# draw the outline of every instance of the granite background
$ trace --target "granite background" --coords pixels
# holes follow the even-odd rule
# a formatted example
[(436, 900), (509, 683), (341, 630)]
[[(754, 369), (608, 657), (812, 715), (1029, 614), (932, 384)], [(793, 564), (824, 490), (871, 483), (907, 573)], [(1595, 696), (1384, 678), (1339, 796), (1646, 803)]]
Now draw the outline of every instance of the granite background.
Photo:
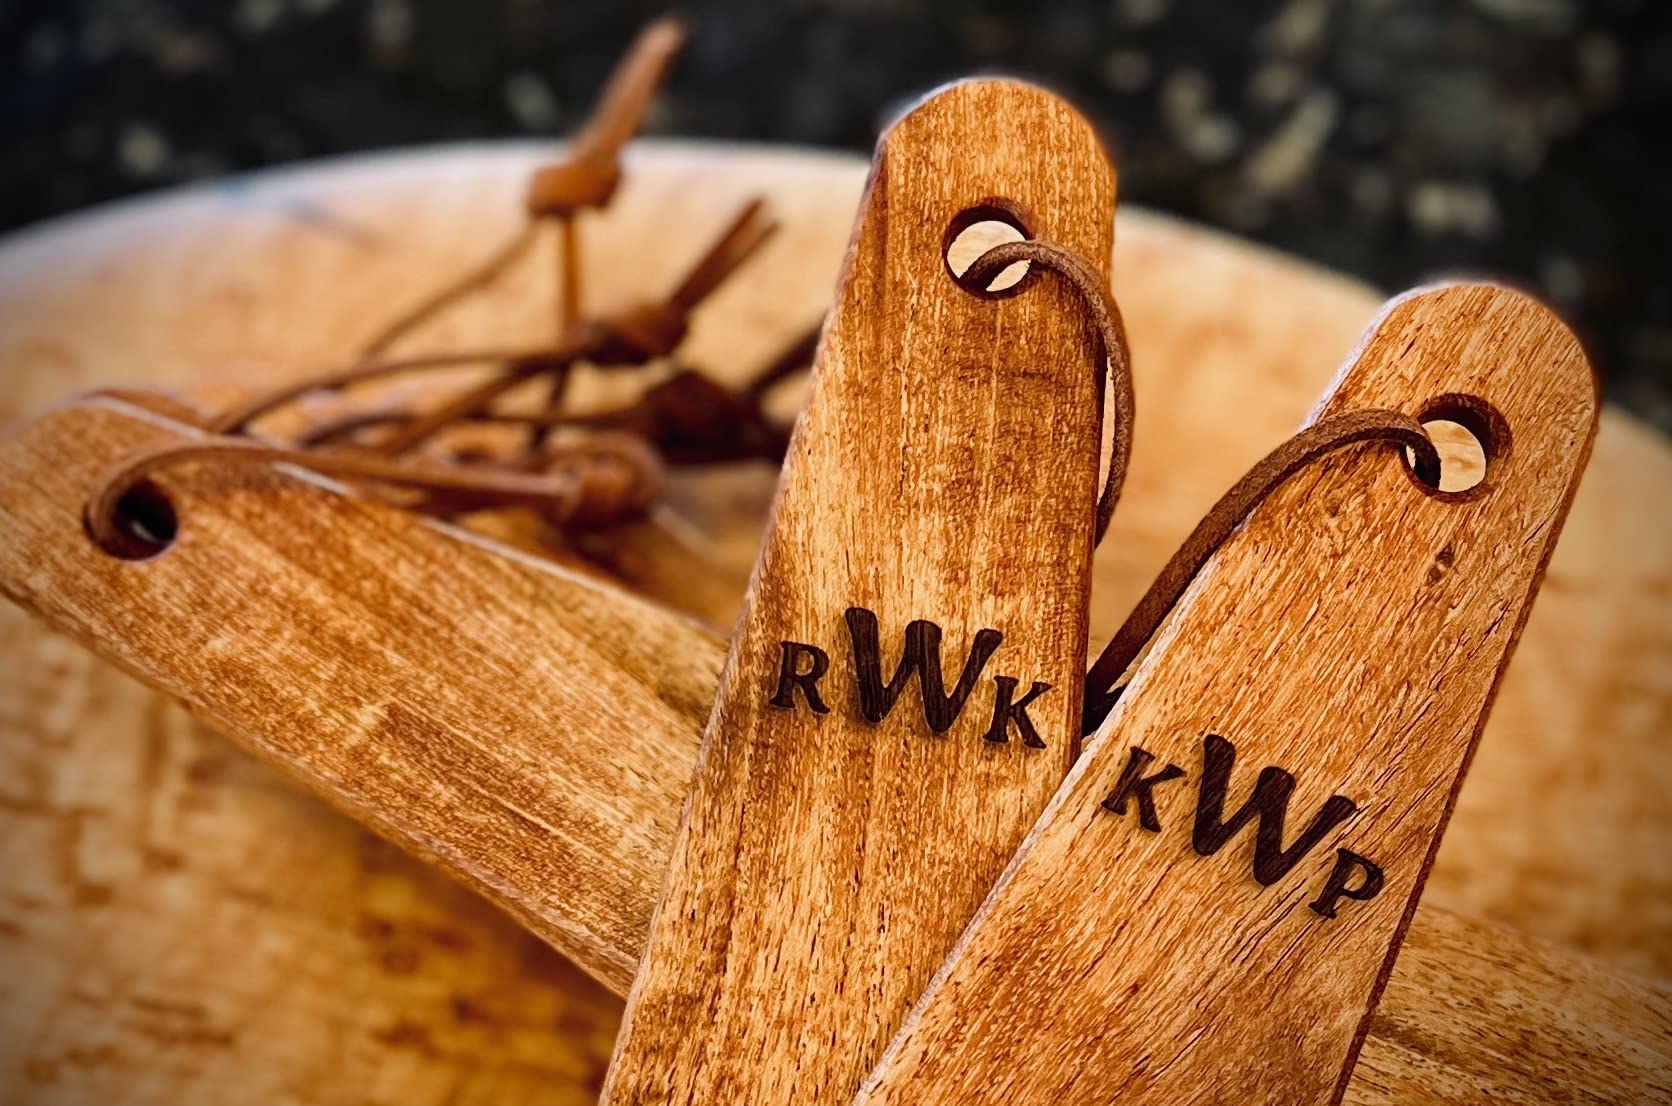
[[(710, 0), (685, 4), (697, 33), (652, 121), (653, 132), (867, 148), (892, 108), (938, 81), (974, 71), (1008, 71), (1060, 89), (1098, 122), (1121, 162), (1123, 198), (1201, 220), (1361, 275), (1391, 290), (1455, 270), (1495, 274), (1539, 291), (1582, 330), (1616, 400), (1672, 431), (1672, 4), (1657, 0), (1062, 0), (1031, 3), (945, 3), (932, 0)], [(583, 117), (609, 67), (638, 25), (666, 4), (608, 0), (0, 0), (0, 228), (12, 228), (100, 201), (203, 177), (348, 151), (496, 135), (559, 135)]]

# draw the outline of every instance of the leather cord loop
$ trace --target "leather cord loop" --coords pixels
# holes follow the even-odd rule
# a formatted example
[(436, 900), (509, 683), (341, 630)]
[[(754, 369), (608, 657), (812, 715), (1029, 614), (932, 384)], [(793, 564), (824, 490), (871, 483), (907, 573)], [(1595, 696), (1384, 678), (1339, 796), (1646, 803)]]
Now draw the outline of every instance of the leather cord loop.
[(1109, 525), (1129, 467), (1135, 404), (1129, 353), (1121, 313), (1100, 273), (1071, 250), (1047, 242), (1028, 240), (996, 245), (976, 258), (958, 279), (963, 286), (979, 295), (990, 295), (984, 290), (999, 273), (1018, 262), (1027, 262), (1059, 275), (1077, 293), (1089, 317), (1101, 347), (1094, 372), (1096, 392), (1104, 408), (1103, 420), (1112, 426), (1112, 443), (1108, 469), (1096, 507), (1094, 543), (1101, 543)]
[(367, 454), (301, 450), (245, 438), (216, 437), (193, 442), (165, 444), (124, 460), (103, 479), (85, 507), (84, 518), (89, 535), (105, 549), (117, 548), (127, 540), (119, 518), (124, 498), (165, 469), (189, 463), (287, 464), (326, 476), (413, 489), (444, 499), (452, 512), (494, 506), (531, 506), (561, 525), (608, 522), (650, 506), (660, 485), (660, 466), (653, 451), (640, 440), (625, 434), (596, 434), (581, 444), (550, 456), (546, 472), (528, 472), (459, 465), (396, 461)]
[[(546, 476), (498, 466), (397, 459), (451, 425), (479, 419), (495, 399), (526, 381), (566, 371), (582, 359), (604, 365), (641, 364), (670, 355), (684, 339), (689, 314), (762, 246), (776, 228), (757, 199), (741, 209), (661, 303), (637, 305), (609, 318), (578, 324), (567, 339), (553, 347), (504, 351), (482, 351), (362, 363), (283, 387), (198, 425), (216, 437), (140, 455), (118, 467), (91, 496), (85, 512), (90, 532), (108, 549), (118, 536), (118, 503), (153, 470), (183, 460), (230, 459), (287, 463), (334, 477), (426, 489), (434, 506), (471, 502), (500, 505), (534, 504), (559, 521), (579, 525), (643, 511), (661, 468), (654, 451), (642, 441), (620, 459), (637, 465), (638, 476), (626, 490), (604, 491), (561, 468), (574, 457), (574, 449), (529, 457), (527, 464), (559, 463), (559, 470)], [(450, 368), (500, 360), (502, 371), (437, 408), (406, 420), (370, 449), (353, 452), (309, 450), (240, 438), (253, 421), (309, 393), (409, 371)]]
[(1394, 410), (1367, 409), (1326, 417), (1297, 433), (1258, 462), (1215, 504), (1176, 551), (1087, 672), (1082, 732), (1089, 735), (1100, 726), (1121, 693), (1116, 684), (1152, 637), (1209, 558), (1262, 502), (1291, 476), (1339, 449), (1362, 443), (1386, 441), (1413, 451), (1413, 470), (1426, 485), (1438, 487), (1441, 465), (1437, 450), (1418, 420)]
[[(596, 111), (556, 165), (535, 173), (528, 188), (526, 223), (481, 263), (378, 330), (356, 363), (283, 386), (214, 416), (154, 397), (129, 400), (210, 436), (142, 453), (116, 466), (84, 506), (88, 530), (114, 553), (124, 524), (144, 528), (141, 518), (119, 519), (123, 501), (158, 469), (189, 462), (283, 463), (350, 480), (418, 490), (403, 501), (412, 508), (446, 516), (483, 506), (532, 505), (571, 530), (607, 525), (646, 510), (656, 492), (663, 456), (685, 463), (781, 454), (786, 432), (763, 411), (757, 392), (734, 393), (688, 370), (652, 387), (632, 406), (614, 411), (578, 414), (563, 411), (563, 398), (574, 367), (582, 363), (608, 370), (641, 366), (670, 358), (685, 340), (692, 312), (761, 248), (777, 227), (758, 198), (746, 202), (660, 302), (637, 304), (603, 317), (581, 316), (575, 217), (581, 209), (605, 205), (621, 179), (621, 150), (639, 126), (688, 34), (682, 21), (668, 16), (648, 24), (615, 72)], [(547, 346), (390, 358), (383, 352), (393, 343), (468, 294), (492, 283), (529, 253), (541, 222), (558, 225), (559, 297), (557, 341)], [(426, 411), (352, 413), (300, 432), (292, 445), (249, 437), (254, 422), (304, 396), (405, 373), (476, 366), (492, 367), (492, 374)], [(518, 423), (529, 427), (521, 450), (418, 458), (412, 454), (437, 434), (461, 423)], [(497, 398), (540, 377), (550, 384), (544, 409), (528, 416), (493, 410)], [(579, 440), (548, 449), (548, 435), (562, 426), (584, 431)], [(351, 446), (348, 439), (373, 428), (380, 434)]]

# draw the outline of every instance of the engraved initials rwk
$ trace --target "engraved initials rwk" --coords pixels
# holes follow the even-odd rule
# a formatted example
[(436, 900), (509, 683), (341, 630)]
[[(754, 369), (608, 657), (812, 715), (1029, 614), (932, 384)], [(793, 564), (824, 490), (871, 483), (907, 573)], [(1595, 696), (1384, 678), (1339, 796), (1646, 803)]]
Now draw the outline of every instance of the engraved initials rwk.
[[(915, 675), (925, 721), (932, 734), (943, 734), (952, 727), (969, 701), (986, 666), (1004, 639), (1001, 631), (985, 627), (976, 634), (954, 685), (948, 690), (942, 664), (942, 628), (932, 622), (916, 619), (906, 627), (900, 661), (885, 684), (878, 619), (872, 610), (851, 606), (845, 613), (854, 682), (860, 715), (874, 726), (886, 719)], [(816, 645), (785, 640), (781, 643), (778, 679), (769, 706), (795, 710), (798, 696), (815, 713), (828, 713), (830, 709), (820, 691), (820, 683), (830, 671), (830, 655)], [(1051, 685), (1034, 680), (1026, 693), (1017, 698), (1018, 679), (1010, 676), (994, 675), (991, 721), (982, 738), (993, 743), (1007, 743), (1013, 727), (1027, 748), (1046, 747), (1027, 712), (1030, 705), (1051, 689)]]

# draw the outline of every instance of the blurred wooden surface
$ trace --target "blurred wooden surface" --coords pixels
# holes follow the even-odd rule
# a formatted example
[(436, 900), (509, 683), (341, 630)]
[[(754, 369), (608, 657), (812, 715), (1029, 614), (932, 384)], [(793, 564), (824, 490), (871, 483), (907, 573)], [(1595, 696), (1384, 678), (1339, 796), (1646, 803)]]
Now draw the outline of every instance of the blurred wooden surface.
[[(6, 608), (0, 610), (0, 871), (0, 1088), (9, 1102), (223, 1102), (229, 1093), (270, 1102), (587, 1102), (602, 1072), (618, 1004), (501, 915), (317, 805), (128, 680)], [(208, 406), (338, 359), (400, 304), (464, 265), (515, 220), (532, 147), (481, 147), (376, 159), (228, 184), (98, 213), (15, 237), (0, 248), (0, 412), (15, 418), (74, 391), (117, 382), (170, 386)], [(1663, 507), (1672, 450), (1630, 417), (1608, 411), (1589, 472), (1462, 796), (1425, 901), (1475, 912), (1653, 975), (1672, 971), (1671, 757), (1664, 748), (1672, 709), (1672, 530)], [(1361, 331), (1379, 298), (1361, 286), (1202, 231), (1130, 211), (1118, 220), (1115, 279), (1136, 354), (1140, 408), (1132, 479), (1098, 568), (1091, 633), (1100, 644), (1198, 513), (1250, 462), (1292, 430)], [(766, 191), (786, 230), (696, 321), (689, 353), (701, 365), (747, 372), (820, 312), (830, 293), (864, 170), (855, 158), (648, 144), (613, 210), (586, 226), (592, 304), (612, 306), (671, 277), (700, 238), (751, 190)], [(615, 571), (653, 596), (729, 627), (751, 562), (772, 474), (743, 469), (682, 480), (652, 539), (669, 554), (609, 553)], [(550, 266), (530, 265), (410, 344), (423, 349), (543, 337)], [(730, 586), (685, 587), (674, 552), (702, 557)]]

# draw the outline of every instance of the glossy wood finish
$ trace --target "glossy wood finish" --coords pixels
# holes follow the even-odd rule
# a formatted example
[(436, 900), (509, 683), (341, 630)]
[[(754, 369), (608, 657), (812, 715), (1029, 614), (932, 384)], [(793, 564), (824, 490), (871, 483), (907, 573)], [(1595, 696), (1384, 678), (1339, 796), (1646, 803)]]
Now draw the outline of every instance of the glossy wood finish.
[[(424, 787), (427, 797), (379, 826), (481, 888), (622, 995), (626, 992), (672, 844), (681, 791), (691, 776), (704, 715), (695, 705), (711, 697), (724, 649), (719, 639), (692, 629), (682, 663), (669, 668), (645, 714), (668, 728), (619, 730), (591, 785), (562, 756), (550, 767), (538, 757), (555, 755), (547, 696), (578, 686), (624, 686), (638, 679), (602, 653), (575, 651), (572, 628), (561, 609), (530, 606), (514, 640), (476, 637), (475, 677), (461, 681), (452, 664), (428, 681), (409, 678), (392, 710), (274, 712), (261, 664), (205, 681), (201, 673), (241, 654), (237, 637), (284, 641), (293, 620), (253, 628), (216, 618), (221, 634), (205, 639), (199, 605), (176, 594), (186, 611), (147, 611), (161, 632), (128, 636), (154, 682), (164, 668), (192, 676), (193, 709), (357, 817), (356, 796), (371, 787)], [(1493, 1069), (1483, 1056), (1516, 1053), (1523, 1066), (1493, 1076), (1517, 1094), (1555, 1085), (1579, 1101), (1605, 1102), (1621, 1087), (1648, 1094), (1665, 1092), (1672, 996), (1658, 986), (1592, 967), (1552, 948), (1525, 966), (1511, 951), (1525, 942), (1491, 927), (1473, 927), (1465, 939), (1431, 942), (1458, 966), (1426, 975), (1423, 987), (1399, 987), (1399, 965), (1375, 1026), (1403, 1026), (1384, 1063), (1394, 1086), (1421, 1087), (1437, 1065), (1458, 1068), (1459, 1102), (1488, 1085), (1477, 1073)], [(195, 548), (186, 537), (155, 561), (94, 567), (95, 546), (58, 541), (62, 528), (78, 526), (74, 505), (106, 467), (100, 451), (154, 438), (162, 430), (150, 415), (101, 401), (48, 416), (0, 452), (0, 537), (12, 565), (23, 552), (40, 584), (61, 573), (127, 577), (128, 603), (170, 603), (170, 575), (138, 588), (133, 582)], [(434, 539), (421, 563), (459, 565), (447, 609), (491, 608), (507, 594), (555, 597), (581, 586), (562, 567), (485, 550), (478, 540), (274, 471), (255, 480), (174, 481), (169, 490), (198, 536), (247, 536), (252, 498), (283, 502), (297, 533), (316, 537), (345, 524), (420, 549)], [(347, 654), (421, 658), (439, 635), (429, 616), (317, 620), (322, 581), (309, 567), (330, 560), (298, 540), (276, 559), (265, 543), (213, 544), (218, 587), (232, 593), (263, 591), (269, 600), (247, 610), (294, 611)], [(599, 585), (586, 588), (587, 639), (629, 648), (647, 607)], [(1571, 977), (1596, 981), (1595, 1007), (1616, 1012), (1587, 1037), (1598, 1053), (1574, 1052), (1566, 1025)], [(509, 880), (495, 885), (459, 864), (458, 846), (522, 834), (539, 849), (533, 854), (495, 852), (492, 859)], [(303, 690), (321, 704), (341, 704), (347, 688), (339, 671), (323, 667), (293, 671), (287, 698)], [(512, 687), (469, 727), (453, 730), (440, 710), (457, 695), (484, 696), (483, 687)], [(354, 592), (402, 587), (415, 569), (413, 563), (367, 570)], [(568, 870), (548, 864), (548, 855), (583, 857), (619, 841), (644, 845), (620, 849), (613, 863)], [(53, 615), (84, 634), (114, 614), (58, 604)], [(476, 557), (494, 557), (492, 572), (526, 576), (508, 592), (502, 576), (485, 594)], [(572, 667), (560, 678), (527, 658), (566, 649)], [(422, 750), (473, 749), (445, 762), (409, 759)], [(1421, 939), (1431, 913), (1443, 929), (1445, 912), (1428, 907), (1413, 922), (1413, 940)], [(71, 505), (70, 510), (16, 510), (20, 499)], [(387, 720), (399, 714), (406, 740), (391, 743)], [(557, 739), (585, 731), (557, 722)], [(497, 674), (526, 666), (516, 683)], [(355, 769), (353, 780), (335, 774), (344, 762)], [(661, 793), (665, 807), (640, 805)]]
[[(256, 1086), (304, 1103), (581, 1102), (597, 1087), (615, 1018), (612, 1001), (494, 911), (350, 824), (115, 671), (6, 606), (0, 605), (5, 662), (0, 725), (9, 894), (0, 898), (0, 1088), (9, 1102), (222, 1103)], [(1672, 451), (1640, 422), (1608, 409), (1586, 479), (1509, 673), (1347, 1100), (1547, 1102), (1563, 1086), (1577, 1102), (1608, 1102), (1665, 1068), (1665, 995), (1557, 946), (1445, 913), (1444, 902), (1657, 974), (1672, 970), (1672, 856), (1665, 849), (1670, 774), (1661, 739), (1670, 709), (1666, 586), (1672, 536), (1658, 502), (1672, 476)], [(79, 389), (144, 381), (213, 407), (335, 360), (436, 279), (461, 271), (516, 224), (527, 173), (550, 149), (514, 146), (455, 149), (355, 161), (174, 194), (15, 235), (0, 252), (0, 348), (8, 380), (0, 411), (14, 420)], [(1187, 528), (1242, 469), (1295, 428), (1376, 306), (1363, 286), (1201, 230), (1128, 208), (1119, 216), (1114, 276), (1135, 348), (1141, 404), (1130, 490), (1095, 567), (1092, 641), (1101, 643)], [(864, 176), (858, 158), (652, 143), (629, 150), (630, 178), (612, 212), (587, 226), (596, 301), (604, 307), (666, 283), (723, 215), (759, 189), (785, 223), (779, 238), (696, 321), (691, 356), (740, 377), (792, 337), (827, 301)], [(594, 557), (636, 588), (719, 626), (731, 625), (756, 548), (772, 475), (751, 468), (676, 479), (668, 509)], [(544, 339), (550, 326), (546, 267), (518, 270), (410, 344), (413, 349)], [(137, 1014), (145, 1004), (203, 1002), (212, 1014), (248, 993), (267, 1014), (243, 1033)], [(459, 1015), (492, 999), (494, 1027)], [(163, 872), (144, 859), (154, 845), (180, 865)], [(148, 756), (162, 728), (167, 756)]]
[[(934, 93), (883, 134), (814, 372), (709, 724), (603, 1100), (621, 1104), (835, 1101), (856, 1088), (1062, 779), (1076, 753), (1100, 446), (1099, 341), (1074, 290), (1041, 273), (1004, 298), (984, 299), (957, 284), (943, 252), (958, 228), (1000, 203), (1036, 236), (1104, 264), (1111, 238), (1115, 177), (1089, 124), (1052, 95), (1013, 81), (968, 81)], [(1024, 731), (999, 706), (1038, 691)], [(919, 674), (898, 685), (893, 674), (919, 648)], [(861, 658), (868, 655), (874, 685), (866, 693)]]
[[(961, 1106), (1000, 1100), (1023, 1106), (1207, 1106), (1214, 1103), (1331, 1106), (1339, 1100), (1421, 890), (1485, 715), (1529, 609), (1590, 450), (1596, 416), (1592, 371), (1575, 337), (1546, 309), (1520, 294), (1495, 287), (1458, 285), (1409, 295), (1390, 306), (1320, 407), (1319, 418), (1378, 407), (1470, 425), (1487, 448), (1486, 478), (1466, 492), (1429, 491), (1388, 445), (1350, 447), (1289, 479), (1205, 566), (1115, 707), (857, 1100), (875, 1106)], [(1025, 1050), (1008, 1039), (1016, 1025), (1030, 1027)]]

